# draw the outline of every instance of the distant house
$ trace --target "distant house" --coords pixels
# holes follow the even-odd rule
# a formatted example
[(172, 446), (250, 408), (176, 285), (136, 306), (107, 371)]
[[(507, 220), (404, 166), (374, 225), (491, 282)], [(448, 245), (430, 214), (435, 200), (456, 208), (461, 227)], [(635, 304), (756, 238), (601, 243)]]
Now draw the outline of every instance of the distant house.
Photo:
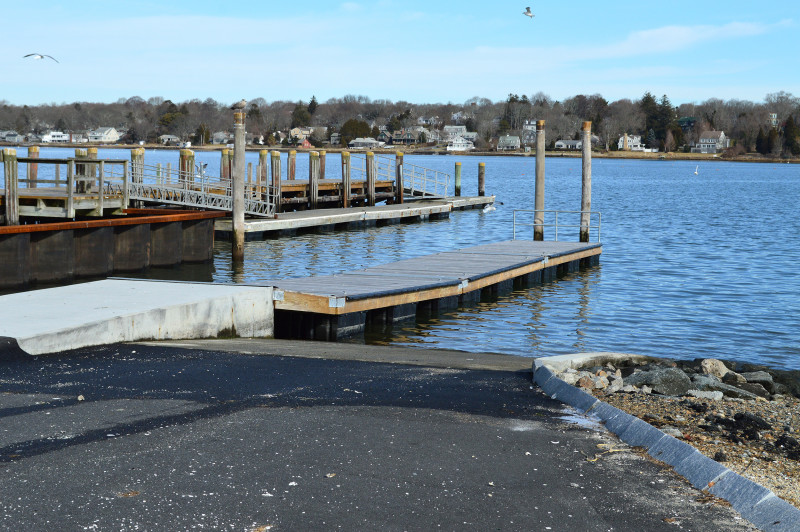
[(163, 134), (158, 137), (160, 143), (164, 145), (176, 145), (180, 142), (180, 138), (174, 135)]
[(511, 151), (520, 149), (520, 137), (513, 135), (504, 135), (499, 138), (497, 146), (497, 151)]
[(332, 133), (330, 137), (330, 141), (331, 145), (339, 145), (341, 142), (341, 137), (340, 133)]
[(112, 127), (101, 127), (88, 132), (88, 138), (89, 142), (110, 143), (119, 141), (120, 134)]
[(46, 143), (69, 143), (71, 138), (69, 134), (58, 131), (51, 131), (42, 136), (41, 142)]
[(722, 131), (703, 131), (700, 135), (699, 139), (691, 149), (691, 153), (716, 153), (731, 146), (730, 145), (730, 139), (728, 139)]
[(442, 130), (442, 134), (443, 138), (447, 140), (452, 139), (456, 137), (463, 137), (467, 134), (467, 130), (466, 126), (462, 125), (445, 125)]
[(382, 130), (377, 137), (377, 140), (388, 144), (392, 142), (393, 134), (387, 130)]
[(626, 133), (618, 139), (618, 150), (623, 151), (645, 151), (645, 146), (642, 142), (641, 135), (629, 135)]
[(0, 131), (0, 141), (9, 143), (16, 144), (24, 142), (24, 137), (16, 132), (17, 131), (9, 130), (7, 131)]
[(535, 121), (527, 121), (523, 126), (522, 136), (521, 140), (522, 144), (534, 144), (536, 141), (536, 125)]
[(348, 147), (356, 149), (372, 149), (380, 147), (384, 145), (384, 143), (372, 138), (357, 138), (349, 142)]
[(582, 149), (582, 140), (559, 140), (554, 145), (555, 149), (574, 150), (578, 150)]
[[(223, 131), (214, 132), (211, 136), (211, 144), (227, 144), (228, 142), (233, 140), (233, 136), (231, 133)], [(167, 135), (162, 135), (162, 137), (169, 136)]]
[(475, 149), (473, 142), (467, 140), (462, 137), (456, 137), (448, 141), (447, 147), (447, 151), (462, 152), (469, 151)]

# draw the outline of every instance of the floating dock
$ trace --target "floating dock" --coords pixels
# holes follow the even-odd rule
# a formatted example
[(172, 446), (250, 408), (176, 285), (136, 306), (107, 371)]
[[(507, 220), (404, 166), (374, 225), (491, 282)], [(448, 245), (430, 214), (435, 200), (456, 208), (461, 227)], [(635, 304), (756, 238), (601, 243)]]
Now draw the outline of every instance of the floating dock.
[[(331, 208), (280, 213), (275, 215), (274, 219), (258, 219), (250, 218), (245, 220), (245, 240), (256, 240), (271, 236), (281, 236), (293, 234), (299, 231), (315, 229), (355, 229), (385, 224), (442, 219), (447, 218), (451, 211), (481, 208), (494, 203), (496, 196), (475, 196), (473, 197), (450, 197), (439, 200), (421, 200), (400, 204), (343, 208)], [(215, 221), (215, 233), (218, 238), (229, 238), (232, 233), (232, 223), (230, 218), (220, 218)]]
[(273, 280), (257, 285), (233, 285), (113, 279), (0, 296), (0, 345), (16, 345), (29, 354), (39, 354), (118, 342), (232, 336), (335, 340), (364, 331), (367, 326), (386, 324), (477, 302), (482, 298), (495, 297), (519, 288), (552, 281), (561, 275), (598, 264), (602, 248), (600, 243), (543, 242), (512, 240), (430, 255), (335, 275)]

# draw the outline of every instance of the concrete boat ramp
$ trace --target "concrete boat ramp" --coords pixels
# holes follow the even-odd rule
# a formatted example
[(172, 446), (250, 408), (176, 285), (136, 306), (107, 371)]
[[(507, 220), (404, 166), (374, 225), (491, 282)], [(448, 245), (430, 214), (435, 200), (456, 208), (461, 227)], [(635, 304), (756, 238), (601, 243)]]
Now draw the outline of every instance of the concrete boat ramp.
[(550, 281), (565, 273), (598, 263), (602, 247), (595, 243), (539, 242), (514, 240), (430, 255), (343, 274), (295, 279), (277, 279), (261, 285), (232, 285), (121, 279), (111, 279), (0, 296), (0, 340), (31, 355), (37, 355), (89, 346), (143, 340), (182, 339), (220, 337), (270, 337), (333, 340), (362, 331), (371, 323), (383, 323), (412, 318), (419, 312), (428, 312), (465, 305), (512, 289)]

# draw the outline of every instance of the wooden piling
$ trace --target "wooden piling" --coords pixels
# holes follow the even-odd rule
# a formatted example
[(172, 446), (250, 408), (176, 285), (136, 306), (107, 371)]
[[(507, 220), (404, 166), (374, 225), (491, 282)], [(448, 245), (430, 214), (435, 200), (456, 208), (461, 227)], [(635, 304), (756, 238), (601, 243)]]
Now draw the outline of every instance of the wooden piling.
[(581, 201), (580, 242), (589, 242), (590, 235), (591, 201), (591, 165), (592, 161), (591, 146), (591, 121), (584, 121), (582, 131), (582, 190)]
[(280, 152), (276, 151), (271, 151), (271, 182), (274, 192), (276, 213), (282, 212), (282, 202), (281, 179), (281, 165)]
[(189, 149), (181, 149), (179, 152), (179, 177), (185, 189), (194, 181), (195, 169), (195, 156), (193, 151)]
[(350, 153), (346, 151), (341, 151), (342, 183), (342, 201), (341, 203), (342, 207), (346, 208), (350, 206), (351, 188), (351, 164)]
[[(91, 183), (96, 179), (98, 172), (98, 165), (94, 164), (87, 164), (86, 167), (87, 172), (87, 176), (90, 180), (89, 181), (91, 188)], [(88, 159), (97, 160), (98, 158), (98, 149), (95, 147), (90, 147), (86, 149)]]
[(256, 175), (256, 183), (259, 197), (263, 196), (267, 183), (269, 154), (268, 149), (263, 149), (259, 151), (258, 169)]
[(246, 166), (247, 170), (246, 171), (246, 189), (248, 194), (252, 196), (252, 193), (254, 189), (252, 185), (253, 181), (252, 180), (252, 162), (248, 162)]
[(288, 155), (287, 168), (287, 180), (295, 180), (296, 176), (296, 157), (297, 153), (296, 150), (291, 150)]
[(326, 179), (326, 151), (322, 149), (319, 153), (319, 179), (322, 180)]
[[(131, 172), (130, 179), (132, 183), (143, 183), (145, 148), (135, 148), (131, 150)], [(139, 208), (143, 206), (143, 202), (139, 200), (134, 200), (131, 204), (134, 208)], [(167, 181), (168, 183), (170, 178), (169, 173), (169, 167), (168, 165), (167, 176)]]
[(478, 196), (485, 196), (485, 163), (479, 163), (478, 176)]
[(455, 181), (455, 191), (454, 193), (456, 197), (461, 197), (461, 178), (462, 162), (456, 162), (455, 165), (454, 177)]
[(535, 211), (534, 218), (534, 241), (544, 241), (544, 228), (545, 186), (545, 120), (538, 120), (536, 126), (536, 148), (534, 206)]
[(5, 212), (5, 221), (6, 225), (19, 225), (19, 209), (18, 186), (18, 165), (16, 149), (4, 148), (2, 158), (4, 166), (5, 200), (4, 198)]
[(245, 143), (245, 113), (237, 110), (234, 114), (234, 145), (232, 175), (232, 195), (233, 201), (232, 224), (232, 260), (236, 263), (242, 263), (244, 259), (245, 232), (244, 213)]
[[(38, 172), (38, 163), (27, 163), (27, 170), (28, 188), (37, 188)], [(37, 146), (30, 146), (28, 149), (28, 158), (32, 158), (37, 159), (40, 157), (40, 148)]]
[(366, 182), (367, 206), (375, 206), (375, 188), (376, 170), (374, 154), (373, 152), (366, 152)]
[(395, 168), (395, 204), (403, 204), (404, 198), (404, 165), (404, 153), (400, 151), (396, 151)]
[(319, 152), (314, 151), (309, 152), (309, 201), (311, 209), (316, 209), (318, 204), (319, 194), (320, 161)]
[[(75, 173), (76, 187), (76, 192), (81, 193), (85, 193), (87, 190), (87, 184), (86, 180), (88, 177), (87, 165), (84, 163), (76, 163)], [(88, 153), (86, 149), (76, 148), (75, 151), (75, 159), (88, 159)]]

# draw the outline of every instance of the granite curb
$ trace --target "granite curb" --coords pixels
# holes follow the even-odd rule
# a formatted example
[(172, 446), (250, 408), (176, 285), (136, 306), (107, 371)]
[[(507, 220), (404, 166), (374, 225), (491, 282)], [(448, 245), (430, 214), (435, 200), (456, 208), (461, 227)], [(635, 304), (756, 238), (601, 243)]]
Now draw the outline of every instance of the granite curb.
[(800, 521), (800, 509), (781, 499), (768, 489), (740, 475), (701, 453), (692, 446), (671, 436), (642, 420), (604, 402), (584, 391), (567, 383), (555, 375), (554, 371), (560, 371), (567, 368), (577, 368), (590, 363), (594, 365), (622, 359), (655, 360), (650, 357), (617, 353), (604, 352), (537, 358), (533, 364), (533, 380), (547, 395), (571, 406), (584, 414), (598, 418), (612, 432), (628, 445), (644, 448), (650, 456), (673, 467), (676, 472), (685, 478), (696, 488), (728, 501), (735, 510), (761, 530), (772, 532), (797, 532)]

